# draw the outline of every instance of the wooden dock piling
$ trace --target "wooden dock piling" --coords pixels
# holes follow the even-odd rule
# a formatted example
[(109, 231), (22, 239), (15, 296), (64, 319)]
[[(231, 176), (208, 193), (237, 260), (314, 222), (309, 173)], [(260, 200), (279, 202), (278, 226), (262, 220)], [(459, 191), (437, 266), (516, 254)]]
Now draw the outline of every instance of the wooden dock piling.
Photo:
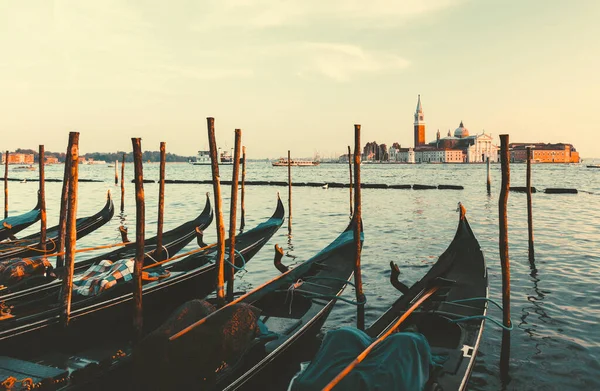
[(228, 265), (227, 271), (228, 269), (227, 297), (227, 301), (233, 301), (234, 289), (234, 281), (235, 269), (233, 265), (235, 265), (235, 248), (236, 226), (236, 215), (238, 191), (239, 173), (239, 166), (241, 143), (241, 129), (235, 129), (235, 133), (232, 180), (231, 189), (230, 214), (229, 239), (230, 240), (229, 255), (229, 260), (232, 265)]
[(163, 235), (164, 213), (164, 196), (165, 188), (166, 154), (166, 143), (161, 141), (160, 146), (160, 157), (159, 180), (159, 191), (158, 208), (157, 231), (157, 242), (155, 251), (154, 256), (157, 261), (161, 261), (163, 252)]
[(214, 123), (214, 118), (208, 116), (207, 121), (209, 146), (211, 161), (211, 167), (213, 182), (213, 187), (215, 202), (216, 223), (217, 233), (217, 258), (216, 262), (217, 268), (217, 274), (216, 289), (218, 304), (222, 306), (225, 302), (224, 281), (225, 276), (224, 269), (225, 243), (225, 233), (223, 216), (220, 179), (219, 172), (219, 158), (216, 143)]
[(122, 213), (124, 210), (124, 198), (125, 188), (124, 184), (125, 160), (126, 155), (124, 152), (123, 155), (121, 169), (121, 200), (120, 209)]
[(67, 183), (67, 201), (65, 205), (65, 210), (66, 214), (61, 215), (63, 220), (65, 220), (65, 264), (61, 296), (62, 298), (62, 307), (61, 318), (64, 329), (69, 325), (71, 308), (74, 266), (75, 261), (76, 233), (77, 196), (78, 184), (78, 152), (79, 132), (70, 132), (65, 165), (65, 175), (68, 179), (64, 182)]
[(44, 255), (46, 252), (46, 242), (47, 216), (46, 212), (45, 191), (45, 173), (44, 168), (45, 152), (44, 145), (39, 145), (39, 154), (38, 158), (39, 162), (39, 185), (40, 219), (41, 226), (40, 231), (40, 250)]
[(292, 231), (292, 191), (291, 168), (291, 154), (289, 149), (287, 154), (288, 158), (287, 164), (288, 172), (288, 235), (291, 235)]
[(357, 305), (357, 328), (364, 331), (365, 319), (365, 298), (362, 285), (361, 264), (361, 251), (362, 247), (361, 238), (362, 218), (361, 195), (361, 179), (360, 175), (361, 153), (361, 148), (360, 135), (361, 125), (355, 123), (354, 167), (354, 182), (355, 186), (354, 209), (354, 216), (356, 223), (354, 230), (354, 239), (356, 247), (356, 253), (354, 273)]
[(528, 225), (528, 237), (529, 241), (528, 252), (529, 261), (532, 262), (534, 261), (534, 240), (533, 229), (532, 206), (532, 198), (531, 175), (532, 148), (529, 146), (526, 147), (527, 155), (527, 172), (526, 176), (527, 198)]
[(487, 191), (488, 195), (491, 195), (491, 184), (490, 165), (490, 161), (489, 157), (486, 158), (487, 166), (487, 185), (486, 183)]
[(115, 160), (115, 186), (117, 186), (119, 181), (118, 174), (118, 160), (119, 159)]
[[(499, 249), (502, 273), (502, 293), (503, 315), (503, 325), (508, 328), (511, 326), (510, 313), (510, 269), (508, 245), (508, 230), (507, 207), (510, 184), (510, 171), (509, 134), (500, 135), (501, 145), (501, 161), (502, 181), (499, 202)], [(501, 374), (508, 374), (510, 351), (510, 330), (503, 329), (500, 365)]]
[[(58, 254), (64, 254), (66, 238), (66, 233), (68, 201), (69, 184), (72, 160), (69, 156), (70, 150), (71, 140), (69, 140), (69, 146), (67, 150), (67, 155), (64, 164), (65, 164), (64, 171), (61, 196), (58, 231), (57, 249)], [(64, 255), (57, 255), (56, 267), (64, 267)]]
[(240, 230), (243, 230), (245, 226), (245, 188), (246, 166), (246, 148), (244, 145), (242, 148), (242, 171), (241, 194), (241, 215)]
[(136, 251), (133, 276), (133, 287), (134, 309), (133, 315), (134, 343), (138, 343), (141, 339), (143, 334), (142, 277), (142, 271), (145, 254), (144, 255), (145, 227), (145, 204), (143, 184), (143, 172), (141, 142), (141, 138), (132, 138), (133, 153), (134, 161), (134, 172), (136, 196), (136, 241), (135, 245)]
[(351, 148), (348, 144), (348, 153), (349, 173), (349, 187), (350, 213), (350, 217), (352, 217), (353, 213), (353, 189), (352, 168), (352, 163), (353, 161), (351, 152)]
[(5, 162), (4, 183), (4, 218), (6, 219), (8, 216), (8, 167), (9, 155), (9, 151), (7, 150), (5, 154)]

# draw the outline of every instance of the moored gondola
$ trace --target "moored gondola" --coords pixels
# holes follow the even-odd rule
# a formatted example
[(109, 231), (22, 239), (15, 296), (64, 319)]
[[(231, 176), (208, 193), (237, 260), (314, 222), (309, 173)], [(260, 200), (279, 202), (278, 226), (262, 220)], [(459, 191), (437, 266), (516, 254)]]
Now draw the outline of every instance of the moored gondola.
[[(353, 274), (355, 250), (353, 228), (357, 222), (354, 218), (345, 231), (328, 246), (312, 258), (265, 283), (205, 317), (194, 322), (187, 314), (180, 312), (173, 314), (170, 320), (177, 319), (177, 324), (167, 324), (168, 333), (160, 333), (164, 326), (142, 342), (137, 349), (136, 368), (141, 368), (135, 381), (144, 389), (160, 389), (164, 390), (193, 385), (196, 389), (217, 390), (233, 390), (248, 386), (273, 366), (285, 354), (313, 337), (322, 325)], [(145, 370), (155, 374), (150, 382), (139, 377)], [(189, 311), (187, 303), (182, 311)]]
[[(478, 242), (471, 229), (461, 206), (461, 212), (455, 237), (447, 249), (422, 279), (409, 288), (396, 281), (398, 270), (392, 266), (392, 283), (405, 293), (378, 319), (365, 332), (374, 341), (395, 327), (400, 318), (407, 313), (411, 313), (399, 326), (394, 337), (404, 337), (413, 338), (415, 332), (424, 335), (432, 353), (439, 361), (430, 368), (419, 366), (419, 356), (408, 359), (429, 376), (420, 378), (426, 384), (421, 384), (421, 389), (435, 391), (465, 390), (473, 366), (484, 326), (488, 296), (488, 276), (484, 258)], [(332, 389), (407, 389), (406, 384), (400, 385), (403, 370), (398, 365), (376, 361), (393, 355), (379, 354), (374, 350)], [(310, 365), (293, 380), (290, 390), (294, 391), (301, 390), (324, 389), (361, 351), (347, 361), (339, 360), (333, 365), (328, 358), (331, 353), (327, 348), (335, 345), (324, 341), (322, 348)], [(404, 367), (405, 379), (418, 380), (414, 372)], [(425, 300), (412, 313), (410, 308), (421, 299)], [(385, 345), (382, 349), (401, 349), (398, 345)], [(393, 385), (384, 382), (391, 379), (397, 380)], [(398, 354), (409, 355), (407, 348)], [(355, 337), (354, 333), (341, 330), (348, 335)], [(357, 341), (346, 340), (347, 346)], [(411, 339), (410, 346), (416, 346)], [(402, 341), (398, 339), (391, 343)]]
[(38, 201), (36, 206), (30, 211), (20, 215), (8, 217), (0, 221), (0, 241), (3, 241), (14, 236), (17, 233), (33, 224), (39, 220), (41, 216), (41, 211), (40, 200), (38, 196)]
[[(40, 237), (40, 233), (36, 233), (22, 238), (16, 241), (12, 241), (4, 243), (0, 243), (0, 260), (4, 260), (12, 258), (23, 258), (36, 256), (40, 255), (40, 249), (39, 245)], [(96, 230), (108, 222), (114, 216), (114, 207), (109, 191), (107, 194), (107, 200), (105, 206), (97, 213), (91, 216), (78, 218), (76, 223), (77, 239), (81, 238)], [(51, 253), (55, 252), (59, 233), (59, 225), (47, 229), (46, 234), (46, 248), (47, 253)]]
[[(12, 329), (0, 331), (0, 351), (4, 354), (10, 354), (11, 358), (0, 358), (0, 373), (4, 376), (23, 367), (20, 363), (27, 362), (26, 368), (33, 368), (29, 375), (38, 387), (50, 382), (53, 387), (79, 387), (100, 376), (124, 362), (119, 359), (128, 349), (131, 332), (132, 295), (132, 283), (121, 283), (93, 297), (79, 297), (74, 294), (71, 315), (71, 321), (66, 333), (61, 332), (59, 321), (60, 308), (56, 308), (43, 314), (43, 318), (34, 320), (20, 317), (15, 318)], [(176, 306), (185, 301), (208, 293), (215, 288), (214, 262), (217, 246), (211, 245), (199, 253), (163, 264), (159, 266), (170, 273), (168, 277), (143, 283), (144, 325), (147, 329), (152, 329), (161, 323)], [(240, 268), (251, 259), (279, 228), (285, 219), (283, 205), (278, 198), (277, 208), (272, 217), (262, 224), (237, 236), (235, 265)], [(17, 371), (15, 375), (22, 376), (22, 372)], [(45, 368), (41, 372), (34, 368)], [(21, 349), (26, 344), (29, 349)]]
[[(48, 272), (29, 277), (12, 286), (7, 286), (0, 291), (5, 306), (12, 307), (11, 313), (31, 314), (47, 309), (55, 304), (57, 300), (57, 295), (62, 283), (58, 276), (62, 275), (63, 271), (60, 267)], [(201, 231), (208, 227), (214, 218), (209, 198), (207, 193), (205, 206), (202, 212), (195, 218), (163, 234), (163, 256), (173, 256), (181, 250), (197, 236), (197, 229)], [(75, 263), (74, 272), (76, 278), (92, 266), (104, 260), (114, 262), (121, 259), (131, 258), (135, 256), (135, 242), (130, 242), (122, 247), (105, 254), (81, 261)], [(144, 251), (146, 255), (145, 262), (150, 263), (153, 259), (154, 252), (156, 248), (156, 236), (145, 241)], [(6, 326), (0, 321), (0, 331)]]

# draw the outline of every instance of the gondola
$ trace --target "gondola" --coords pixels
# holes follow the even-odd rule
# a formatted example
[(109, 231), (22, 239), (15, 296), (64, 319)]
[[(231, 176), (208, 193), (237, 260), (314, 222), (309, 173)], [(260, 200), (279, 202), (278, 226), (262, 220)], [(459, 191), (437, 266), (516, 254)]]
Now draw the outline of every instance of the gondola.
[[(64, 334), (59, 319), (59, 314), (62, 309), (57, 307), (32, 319), (16, 316), (11, 328), (0, 331), (0, 351), (4, 354), (11, 354), (11, 358), (0, 357), (0, 375), (7, 376), (10, 372), (22, 377), (23, 363), (28, 361), (27, 368), (32, 368), (28, 374), (38, 386), (51, 383), (53, 387), (77, 387), (110, 368), (127, 349), (127, 342), (131, 337), (131, 319), (133, 298), (131, 283), (123, 283), (90, 298), (79, 298), (74, 295), (69, 326)], [(171, 273), (169, 277), (143, 284), (144, 327), (149, 330), (159, 325), (181, 302), (207, 294), (214, 289), (215, 280), (214, 265), (216, 246), (209, 246), (205, 251), (161, 265)], [(281, 226), (284, 220), (284, 205), (278, 200), (276, 212), (267, 221), (237, 236), (235, 265), (241, 267), (250, 260)]]
[[(484, 320), (487, 310), (488, 288), (488, 276), (484, 258), (478, 242), (471, 229), (462, 206), (457, 230), (454, 239), (445, 251), (422, 279), (409, 288), (397, 281), (399, 272), (396, 266), (392, 265), (391, 281), (393, 285), (405, 293), (393, 303), (389, 309), (366, 330), (366, 334), (373, 339), (380, 337), (418, 300), (432, 288), (438, 289), (428, 298), (399, 326), (398, 331), (417, 332), (424, 335), (431, 349), (431, 354), (440, 358), (441, 366), (434, 366), (430, 373), (424, 389), (430, 391), (464, 390), (467, 385), (475, 360), (484, 326)], [(289, 390), (323, 389), (349, 362), (326, 372), (312, 365), (326, 360), (323, 351), (320, 360), (316, 360), (294, 379)], [(333, 389), (341, 389), (359, 378), (352, 378), (351, 373)], [(380, 384), (378, 389), (395, 389), (393, 384)], [(321, 380), (315, 382), (315, 372), (326, 373)], [(353, 370), (359, 370), (360, 364)]]
[[(12, 241), (5, 243), (0, 243), (0, 260), (15, 258), (25, 258), (40, 255), (39, 243), (40, 239), (40, 233), (36, 233), (22, 238), (16, 241)], [(107, 200), (104, 208), (94, 215), (76, 219), (77, 240), (85, 236), (96, 230), (108, 222), (114, 216), (114, 207), (109, 191), (107, 194)], [(46, 250), (51, 253), (55, 252), (59, 233), (58, 225), (47, 229), (46, 234)]]
[[(245, 387), (255, 389), (251, 384), (274, 367), (275, 363), (284, 358), (284, 354), (289, 353), (313, 337), (320, 329), (353, 274), (356, 249), (354, 237), (355, 218), (349, 226), (329, 245), (309, 260), (265, 283), (191, 325), (183, 324), (173, 327), (171, 335), (150, 336), (137, 347), (139, 360), (135, 367), (142, 368), (135, 380), (140, 389), (178, 389), (192, 385), (195, 389), (210, 390), (233, 390)], [(245, 328), (239, 321), (250, 307), (253, 314)], [(139, 376), (146, 370), (154, 374), (152, 381), (147, 381)], [(226, 340), (213, 351), (209, 347), (220, 338)], [(226, 351), (226, 345), (238, 345), (235, 351)], [(286, 267), (276, 263), (282, 272)], [(182, 318), (178, 312), (171, 317)]]
[(39, 220), (41, 216), (41, 209), (39, 197), (38, 196), (38, 201), (36, 206), (30, 211), (26, 213), (20, 215), (8, 217), (0, 221), (0, 242), (10, 238), (17, 233), (33, 224)]
[[(25, 313), (30, 314), (41, 311), (56, 303), (56, 296), (61, 287), (61, 281), (57, 276), (63, 273), (63, 269), (56, 269), (48, 273), (41, 274), (27, 278), (16, 284), (0, 290), (0, 297), (6, 306), (13, 307), (11, 313)], [(213, 213), (209, 198), (207, 193), (205, 207), (199, 216), (163, 234), (162, 254), (163, 258), (172, 256), (179, 252), (197, 236), (197, 229), (201, 231), (207, 228), (213, 220)], [(89, 267), (103, 260), (116, 261), (120, 259), (131, 258), (135, 256), (135, 242), (130, 242), (122, 247), (102, 255), (81, 261), (75, 263), (74, 272), (75, 276), (85, 272)], [(145, 241), (144, 251), (146, 255), (145, 261), (149, 262), (154, 260), (154, 252), (156, 248), (156, 236)], [(1, 331), (4, 323), (0, 322)]]

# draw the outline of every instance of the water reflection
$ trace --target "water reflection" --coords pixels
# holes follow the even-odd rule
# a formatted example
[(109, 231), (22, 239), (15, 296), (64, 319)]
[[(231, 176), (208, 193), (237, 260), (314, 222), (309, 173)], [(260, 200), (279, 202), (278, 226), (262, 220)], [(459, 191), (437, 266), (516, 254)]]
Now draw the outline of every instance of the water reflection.
[[(519, 324), (519, 328), (529, 335), (530, 339), (535, 340), (536, 338), (536, 328), (534, 324), (528, 324), (527, 319), (532, 312), (538, 315), (538, 319), (542, 320), (545, 324), (553, 319), (548, 315), (543, 307), (543, 302), (546, 296), (543, 290), (540, 289), (539, 284), (541, 280), (538, 276), (538, 270), (535, 264), (533, 257), (530, 261), (530, 280), (533, 284), (533, 290), (536, 295), (528, 295), (527, 300), (532, 306), (525, 306), (522, 308), (521, 323)], [(537, 341), (533, 347), (535, 350), (533, 357), (542, 353), (540, 346), (543, 345)]]

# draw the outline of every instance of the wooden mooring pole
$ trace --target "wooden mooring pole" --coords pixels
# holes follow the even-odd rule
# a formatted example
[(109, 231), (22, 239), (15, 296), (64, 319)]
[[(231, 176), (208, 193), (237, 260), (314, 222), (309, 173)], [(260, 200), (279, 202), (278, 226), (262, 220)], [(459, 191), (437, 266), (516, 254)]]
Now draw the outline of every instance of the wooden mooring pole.
[(353, 189), (352, 168), (353, 161), (352, 157), (351, 148), (352, 147), (348, 146), (348, 153), (349, 173), (349, 189), (350, 217), (352, 217), (353, 213)]
[(239, 175), (239, 166), (241, 143), (241, 129), (235, 129), (234, 154), (233, 168), (231, 190), (230, 213), (229, 240), (230, 240), (229, 249), (229, 261), (232, 265), (229, 265), (227, 269), (229, 270), (227, 288), (227, 301), (233, 301), (234, 287), (235, 263), (235, 247), (236, 225), (237, 216), (236, 215), (238, 191)]
[[(62, 187), (59, 217), (58, 237), (57, 244), (57, 252), (60, 254), (64, 253), (66, 238), (67, 215), (68, 203), (68, 197), (70, 177), (72, 160), (69, 155), (71, 148), (71, 140), (69, 140), (69, 146), (67, 150), (67, 155), (64, 164), (65, 163)], [(56, 262), (56, 267), (64, 267), (64, 255), (58, 255)]]
[(162, 260), (163, 248), (163, 235), (164, 213), (164, 203), (166, 160), (166, 143), (161, 141), (160, 146), (160, 158), (159, 181), (159, 191), (158, 208), (157, 231), (157, 242), (155, 252), (155, 259), (158, 261)]
[(361, 125), (355, 124), (354, 168), (354, 182), (355, 186), (354, 209), (354, 216), (356, 223), (354, 230), (354, 238), (356, 249), (356, 253), (354, 273), (357, 305), (357, 328), (364, 331), (365, 319), (365, 298), (362, 286), (361, 263), (361, 251), (362, 247), (361, 238), (362, 218), (361, 195), (361, 179), (360, 175), (361, 153), (361, 148), (360, 135)]
[(115, 186), (117, 186), (119, 182), (118, 173), (118, 160), (119, 159), (115, 160)]
[(533, 229), (532, 206), (532, 198), (531, 175), (531, 171), (532, 149), (530, 146), (526, 147), (527, 155), (527, 172), (526, 176), (527, 196), (528, 225), (528, 236), (529, 240), (528, 253), (529, 261), (534, 263), (534, 240)]
[(8, 169), (9, 155), (9, 151), (7, 150), (5, 154), (5, 162), (4, 183), (4, 218), (6, 219), (8, 216)]
[(46, 254), (46, 240), (47, 216), (46, 212), (45, 191), (45, 173), (44, 168), (45, 152), (44, 145), (39, 145), (39, 154), (38, 158), (39, 162), (39, 186), (40, 220), (41, 225), (40, 232), (40, 250), (42, 254)]
[(132, 138), (133, 153), (134, 161), (134, 171), (136, 198), (136, 241), (135, 245), (136, 251), (133, 276), (133, 288), (134, 308), (133, 315), (134, 343), (138, 343), (141, 339), (143, 334), (143, 318), (142, 295), (142, 271), (145, 254), (144, 255), (145, 227), (145, 201), (143, 183), (143, 172), (141, 142), (141, 138)]
[(218, 304), (222, 306), (225, 302), (224, 281), (225, 277), (224, 268), (225, 246), (225, 233), (223, 216), (220, 179), (219, 172), (219, 157), (216, 143), (214, 122), (214, 118), (208, 116), (207, 121), (209, 146), (211, 161), (211, 166), (215, 204), (217, 236), (217, 274), (216, 289)]
[[(510, 314), (510, 270), (508, 244), (508, 230), (507, 205), (510, 186), (509, 141), (509, 135), (500, 135), (501, 145), (501, 161), (502, 181), (499, 202), (499, 249), (502, 273), (502, 292), (503, 314), (503, 325), (509, 329), (511, 325)], [(510, 352), (510, 330), (503, 329), (500, 365), (501, 374), (508, 375)]]
[(78, 180), (78, 150), (79, 132), (70, 132), (67, 152), (65, 164), (65, 176), (67, 176), (67, 202), (65, 206), (66, 214), (61, 215), (62, 220), (66, 220), (65, 225), (65, 264), (62, 288), (62, 308), (61, 317), (62, 323), (65, 328), (69, 325), (70, 317), (75, 257), (76, 237), (76, 224), (77, 202)]
[(287, 163), (288, 169), (288, 235), (291, 235), (292, 231), (292, 191), (291, 168), (291, 154), (289, 149), (287, 154), (288, 158)]
[(241, 215), (240, 230), (243, 230), (245, 226), (245, 188), (246, 166), (246, 148), (244, 145), (242, 148), (242, 171), (241, 194)]
[(125, 188), (124, 184), (125, 160), (126, 155), (124, 152), (123, 155), (121, 169), (121, 200), (120, 209), (122, 213), (124, 210), (124, 200)]
[(487, 185), (486, 183), (487, 191), (488, 195), (491, 195), (491, 184), (490, 165), (490, 159), (488, 156), (486, 160), (487, 164)]

